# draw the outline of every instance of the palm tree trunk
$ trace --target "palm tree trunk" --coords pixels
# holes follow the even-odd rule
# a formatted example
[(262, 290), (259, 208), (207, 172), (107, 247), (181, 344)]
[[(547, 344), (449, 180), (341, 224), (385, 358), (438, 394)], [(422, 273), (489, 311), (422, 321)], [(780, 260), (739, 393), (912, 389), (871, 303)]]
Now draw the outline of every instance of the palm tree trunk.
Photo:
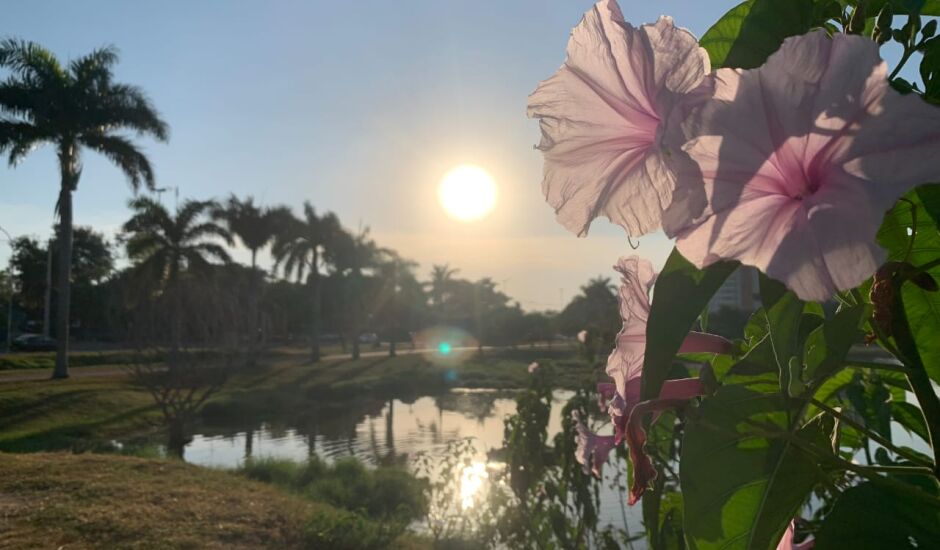
[(73, 154), (75, 147), (63, 147), (59, 154), (62, 173), (62, 181), (58, 206), (59, 217), (58, 238), (59, 249), (58, 282), (58, 296), (56, 326), (56, 361), (52, 379), (69, 378), (69, 360), (70, 286), (73, 232), (72, 190), (77, 179)]
[(261, 331), (261, 297), (262, 283), (259, 272), (257, 274), (256, 259), (257, 249), (251, 249), (251, 268), (250, 279), (252, 288), (251, 290), (253, 303), (252, 307), (254, 310), (254, 318), (251, 327), (251, 339), (250, 349), (253, 354), (263, 339)]

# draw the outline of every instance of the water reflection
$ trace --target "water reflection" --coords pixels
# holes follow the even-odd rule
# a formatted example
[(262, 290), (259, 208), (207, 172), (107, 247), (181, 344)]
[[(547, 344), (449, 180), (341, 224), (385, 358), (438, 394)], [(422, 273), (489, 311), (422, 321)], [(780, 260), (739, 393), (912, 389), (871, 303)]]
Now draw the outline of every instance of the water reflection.
[[(469, 510), (485, 499), (492, 472), (504, 465), (489, 458), (489, 452), (501, 448), (505, 418), (515, 413), (515, 394), (511, 392), (457, 389), (440, 395), (392, 399), (365, 399), (349, 403), (291, 403), (291, 407), (282, 406), (274, 415), (268, 408), (263, 419), (246, 418), (202, 423), (183, 452), (186, 461), (207, 466), (233, 468), (243, 463), (246, 458), (272, 457), (302, 461), (313, 453), (328, 460), (351, 456), (371, 465), (394, 463), (412, 467), (418, 453), (426, 453), (433, 457), (443, 457), (449, 444), (467, 438), (473, 438), (475, 453), (457, 472), (454, 481), (455, 504), (464, 510)], [(624, 518), (622, 507), (624, 495), (613, 486), (615, 467), (605, 469), (605, 490), (601, 492), (601, 522), (622, 526)], [(561, 410), (573, 393), (568, 391), (555, 391), (548, 425), (549, 439), (561, 431)], [(627, 510), (627, 519), (634, 529), (640, 525), (639, 508)]]

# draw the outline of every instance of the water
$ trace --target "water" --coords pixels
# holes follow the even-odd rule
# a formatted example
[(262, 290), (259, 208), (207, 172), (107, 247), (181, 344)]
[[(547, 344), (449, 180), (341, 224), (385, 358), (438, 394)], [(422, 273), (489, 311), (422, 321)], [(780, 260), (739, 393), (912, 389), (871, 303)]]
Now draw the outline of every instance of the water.
[[(457, 490), (468, 506), (472, 504), (474, 494), (486, 491), (487, 469), (498, 468), (500, 464), (488, 458), (488, 452), (502, 447), (504, 419), (516, 411), (514, 395), (508, 392), (457, 389), (443, 395), (418, 397), (412, 400), (395, 399), (370, 401), (301, 413), (289, 421), (251, 423), (241, 426), (203, 424), (184, 450), (184, 460), (204, 466), (234, 468), (242, 464), (246, 458), (274, 457), (302, 461), (314, 453), (327, 460), (352, 456), (370, 465), (392, 462), (412, 466), (418, 452), (441, 456), (446, 451), (447, 443), (472, 437), (476, 451), (473, 461), (465, 469)], [(601, 493), (601, 523), (622, 527), (625, 513), (631, 532), (641, 531), (641, 510), (625, 506), (626, 493), (612, 486), (617, 465), (612, 460), (605, 469), (604, 488)], [(549, 439), (561, 431), (561, 410), (573, 394), (569, 391), (555, 391), (548, 426)]]

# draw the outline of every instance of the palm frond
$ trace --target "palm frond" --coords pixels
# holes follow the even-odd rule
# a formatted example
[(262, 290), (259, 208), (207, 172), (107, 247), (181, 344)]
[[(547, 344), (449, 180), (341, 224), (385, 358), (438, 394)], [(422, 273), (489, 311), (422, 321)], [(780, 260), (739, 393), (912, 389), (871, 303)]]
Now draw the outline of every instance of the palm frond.
[(80, 138), (82, 144), (106, 157), (119, 167), (125, 174), (135, 192), (143, 182), (151, 191), (155, 186), (155, 176), (149, 160), (136, 146), (123, 136), (111, 135), (83, 134)]

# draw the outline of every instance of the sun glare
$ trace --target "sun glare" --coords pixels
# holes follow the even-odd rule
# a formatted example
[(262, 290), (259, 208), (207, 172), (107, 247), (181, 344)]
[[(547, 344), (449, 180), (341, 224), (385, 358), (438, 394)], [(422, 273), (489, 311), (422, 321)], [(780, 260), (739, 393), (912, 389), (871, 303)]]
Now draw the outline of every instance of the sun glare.
[(452, 217), (461, 221), (473, 221), (483, 218), (493, 210), (497, 196), (497, 187), (491, 176), (483, 169), (477, 166), (469, 165), (461, 165), (450, 170), (442, 179), (438, 188), (439, 201), (446, 212)]

